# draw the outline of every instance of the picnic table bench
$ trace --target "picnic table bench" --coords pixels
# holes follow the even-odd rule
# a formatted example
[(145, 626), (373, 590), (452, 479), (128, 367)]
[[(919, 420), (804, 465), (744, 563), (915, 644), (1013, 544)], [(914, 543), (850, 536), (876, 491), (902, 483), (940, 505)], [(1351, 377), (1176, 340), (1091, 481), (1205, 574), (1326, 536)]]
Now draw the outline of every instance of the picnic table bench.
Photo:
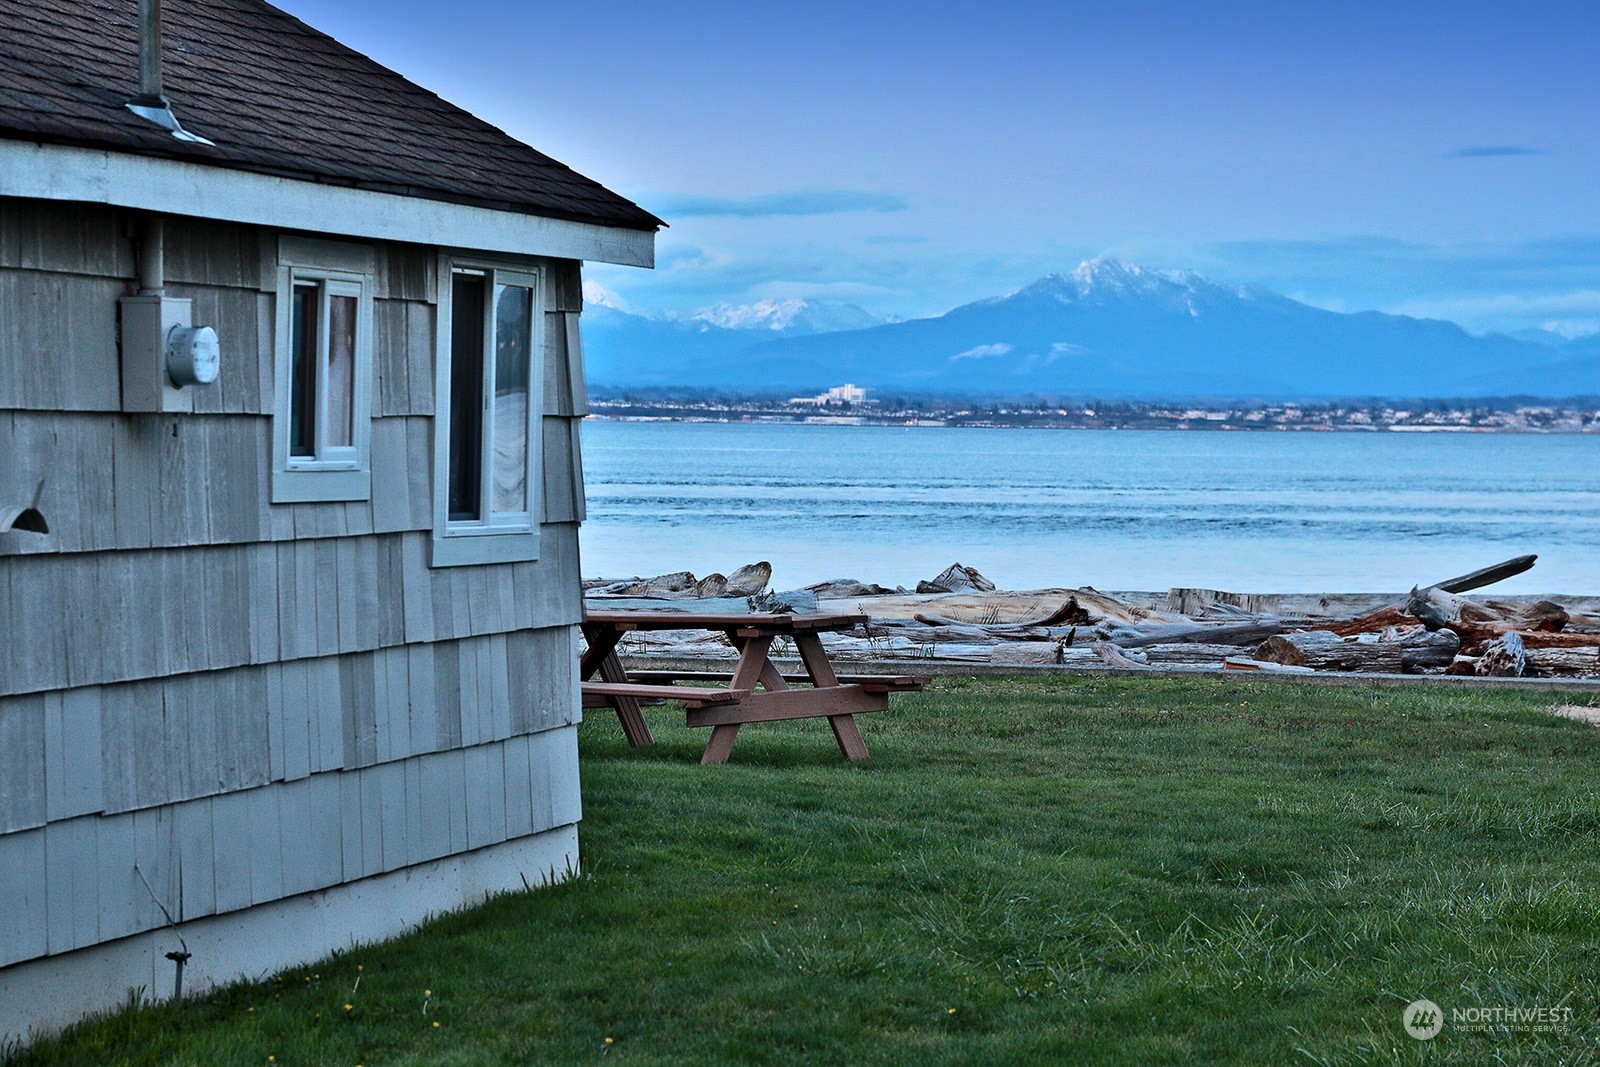
[[(837, 676), (818, 635), (852, 628), (867, 618), (856, 614), (803, 615), (767, 613), (722, 614), (670, 611), (588, 611), (582, 627), (588, 646), (579, 663), (583, 706), (613, 708), (631, 746), (654, 743), (641, 709), (643, 700), (672, 699), (683, 706), (688, 726), (712, 728), (702, 764), (725, 763), (743, 724), (825, 716), (847, 761), (870, 756), (853, 715), (887, 709), (888, 693), (920, 690), (930, 679), (920, 676)], [(644, 630), (695, 630), (721, 631), (741, 654), (731, 674), (702, 671), (642, 671), (629, 675), (616, 651), (624, 634)], [(804, 674), (783, 674), (770, 658), (771, 645), (779, 636), (792, 640), (804, 668)], [(682, 682), (722, 681), (726, 686), (678, 685)]]

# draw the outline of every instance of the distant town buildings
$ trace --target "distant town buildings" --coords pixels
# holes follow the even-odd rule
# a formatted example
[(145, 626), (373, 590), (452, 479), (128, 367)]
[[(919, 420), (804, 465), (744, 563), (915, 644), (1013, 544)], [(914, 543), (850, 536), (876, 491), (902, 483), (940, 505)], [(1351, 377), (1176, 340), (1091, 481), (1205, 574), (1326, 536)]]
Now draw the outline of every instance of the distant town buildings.
[(849, 423), (853, 424), (1108, 429), (1174, 429), (1224, 431), (1279, 431), (1600, 433), (1600, 409), (1591, 400), (1562, 404), (1492, 401), (1386, 403), (1382, 401), (1360, 402), (1226, 404), (1172, 404), (1097, 400), (1091, 403), (977, 401), (957, 398), (880, 396), (866, 401), (866, 390), (848, 383), (816, 396), (784, 400), (754, 396), (720, 396), (596, 390), (590, 404), (593, 417), (668, 421)]
[(866, 390), (850, 383), (831, 388), (823, 393), (813, 397), (791, 398), (787, 403), (795, 405), (813, 405), (821, 407), (834, 406), (844, 406), (865, 402)]

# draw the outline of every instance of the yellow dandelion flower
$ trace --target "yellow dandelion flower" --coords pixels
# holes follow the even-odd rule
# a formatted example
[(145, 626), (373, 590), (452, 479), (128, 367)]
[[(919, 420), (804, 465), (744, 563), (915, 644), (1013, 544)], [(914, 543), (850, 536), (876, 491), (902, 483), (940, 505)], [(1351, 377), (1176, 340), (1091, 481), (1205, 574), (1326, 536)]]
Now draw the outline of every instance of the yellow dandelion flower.
[(608, 1045), (613, 1044), (614, 1040), (612, 1037), (608, 1036), (604, 1038), (604, 1043)]
[(424, 989), (424, 995), (431, 997), (432, 993), (431, 989)]
[(441, 1024), (437, 1020), (432, 1023), (433, 1028), (439, 1028)]
[(353, 1004), (346, 1003), (343, 1007), (346, 1012), (353, 1010)]
[(957, 1009), (953, 1007), (947, 1009), (947, 1014), (952, 1015), (957, 1014)]

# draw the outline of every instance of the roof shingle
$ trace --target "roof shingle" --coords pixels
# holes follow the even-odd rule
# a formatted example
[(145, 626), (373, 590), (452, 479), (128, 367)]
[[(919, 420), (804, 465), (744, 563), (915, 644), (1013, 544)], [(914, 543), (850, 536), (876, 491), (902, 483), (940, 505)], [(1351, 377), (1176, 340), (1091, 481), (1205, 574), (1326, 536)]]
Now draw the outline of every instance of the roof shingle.
[(0, 0), (0, 137), (102, 148), (594, 224), (652, 231), (663, 224), (653, 214), (261, 0), (164, 0), (163, 67), (164, 89), (184, 127), (215, 142), (215, 147), (184, 143), (124, 107), (138, 90), (137, 0)]

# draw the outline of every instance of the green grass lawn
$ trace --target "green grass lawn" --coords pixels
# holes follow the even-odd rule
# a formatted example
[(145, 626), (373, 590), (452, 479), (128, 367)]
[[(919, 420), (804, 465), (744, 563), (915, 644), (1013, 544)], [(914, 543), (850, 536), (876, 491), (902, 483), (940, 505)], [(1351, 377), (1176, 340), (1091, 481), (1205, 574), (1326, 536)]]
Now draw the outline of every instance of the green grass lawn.
[[(584, 872), (570, 883), (440, 919), (415, 935), (183, 1005), (124, 1013), (18, 1057), (20, 1064), (716, 1064), (1586, 1063), (1600, 1061), (1600, 730), (1548, 715), (1552, 694), (1518, 691), (1327, 688), (1219, 680), (946, 679), (861, 722), (873, 760), (845, 765), (822, 722), (747, 726), (725, 767), (698, 765), (707, 732), (685, 730), (676, 711), (650, 712), (658, 746), (630, 751), (613, 717), (597, 713), (582, 727)], [(1425, 996), (1444, 1008), (1571, 1008), (1565, 1032), (1468, 1032), (1450, 1024), (1431, 1042), (1413, 1040), (1400, 1026), (1403, 1006)]]

